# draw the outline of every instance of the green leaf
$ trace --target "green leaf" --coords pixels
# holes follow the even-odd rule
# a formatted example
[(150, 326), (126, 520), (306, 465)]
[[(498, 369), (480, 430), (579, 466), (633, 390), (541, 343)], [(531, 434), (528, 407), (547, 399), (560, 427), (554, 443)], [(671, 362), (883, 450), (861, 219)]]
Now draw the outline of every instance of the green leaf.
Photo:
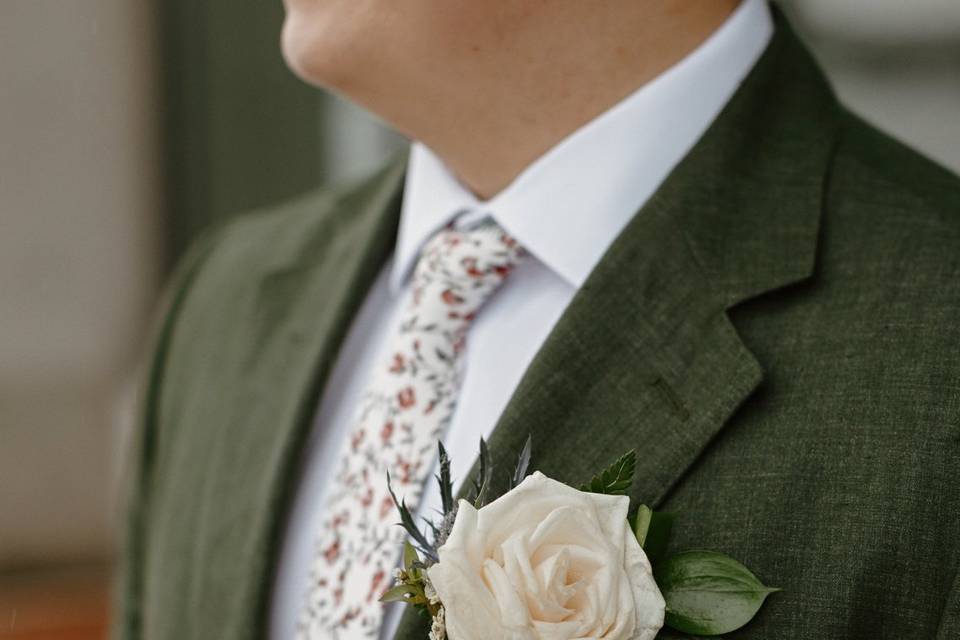
[(474, 487), (476, 494), (474, 502), (474, 506), (479, 509), (486, 504), (487, 495), (493, 470), (487, 445), (484, 439), (481, 437), (480, 442), (479, 467), (478, 474), (474, 482)]
[(703, 636), (714, 636), (730, 632), (743, 626), (753, 618), (769, 594), (780, 589), (767, 587), (743, 565), (722, 553), (710, 551), (688, 551), (673, 555), (662, 564), (655, 573), (657, 583), (666, 601), (666, 625), (685, 633)]
[(666, 557), (674, 522), (677, 514), (666, 512), (655, 512), (651, 513), (651, 518), (643, 548), (651, 563), (655, 567)]
[(420, 517), (425, 526), (430, 529), (430, 531), (433, 536), (434, 540), (435, 540), (439, 537), (440, 533), (438, 528), (434, 522), (424, 517)]
[(531, 458), (532, 446), (532, 436), (529, 434), (524, 446), (519, 456), (517, 465), (513, 475), (511, 478), (509, 487), (511, 490), (521, 483), (526, 476)]
[(391, 478), (389, 472), (387, 472), (387, 486), (392, 499), (401, 516), (401, 523), (399, 523), (416, 542), (420, 550), (429, 558), (434, 561), (438, 560), (437, 556), (430, 543), (425, 536), (416, 525), (415, 521), (404, 501), (398, 501), (394, 491), (393, 491)]
[(440, 490), (443, 516), (447, 516), (452, 510), (454, 505), (453, 490), (450, 472), (450, 459), (442, 443), (438, 441), (440, 472), (436, 477)]
[(641, 504), (636, 515), (633, 529), (636, 537), (641, 547), (645, 549), (645, 544), (654, 511), (644, 504)]
[(409, 602), (410, 598), (408, 597), (418, 594), (418, 589), (416, 586), (407, 584), (401, 584), (391, 588), (382, 594), (379, 600), (382, 602)]
[(656, 566), (665, 556), (676, 515), (674, 513), (656, 512), (645, 505), (641, 504), (635, 517), (633, 525), (636, 537), (652, 565)]
[(414, 563), (419, 562), (419, 557), (415, 548), (409, 541), (405, 541), (403, 551), (403, 563), (404, 569), (407, 573), (411, 573)]
[(632, 484), (636, 463), (636, 450), (630, 450), (609, 467), (593, 478), (590, 483), (581, 486), (579, 490), (592, 493), (612, 495), (625, 495)]

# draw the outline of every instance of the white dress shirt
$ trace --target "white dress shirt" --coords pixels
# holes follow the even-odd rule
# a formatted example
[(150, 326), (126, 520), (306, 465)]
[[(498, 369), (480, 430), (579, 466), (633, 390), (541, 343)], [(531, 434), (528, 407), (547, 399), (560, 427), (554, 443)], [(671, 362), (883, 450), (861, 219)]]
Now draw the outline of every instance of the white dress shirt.
[[(480, 201), (451, 174), (440, 159), (420, 143), (411, 147), (395, 255), (384, 267), (355, 318), (323, 394), (305, 455), (305, 469), (288, 521), (274, 588), (269, 635), (275, 640), (291, 639), (306, 589), (314, 536), (323, 512), (324, 492), (342, 442), (353, 426), (353, 414), (373, 369), (388, 360), (387, 349), (421, 245), (437, 230), (455, 218), (458, 224), (490, 215), (530, 253), (478, 315), (468, 334), (464, 356), (465, 375), (454, 415), (444, 441), (452, 460), (452, 474), (457, 484), (465, 478), (477, 454), (480, 437), (488, 438), (530, 362), (571, 300), (615, 238), (708, 128), (763, 52), (774, 30), (766, 0), (746, 0), (717, 31), (685, 58), (567, 138), (527, 168), (513, 183), (489, 201)], [(418, 512), (428, 515), (440, 506), (438, 493), (428, 486)], [(388, 612), (381, 635), (389, 639), (397, 626), (400, 608)]]

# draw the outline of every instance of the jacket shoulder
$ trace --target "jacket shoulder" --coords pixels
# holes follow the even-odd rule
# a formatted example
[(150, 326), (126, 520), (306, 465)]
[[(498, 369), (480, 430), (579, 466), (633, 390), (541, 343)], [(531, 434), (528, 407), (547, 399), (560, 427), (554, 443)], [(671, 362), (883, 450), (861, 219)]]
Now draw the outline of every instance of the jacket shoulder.
[(953, 232), (939, 238), (944, 241), (957, 243), (960, 239), (960, 177), (846, 110), (841, 117), (840, 134), (828, 190), (828, 204), (861, 215), (863, 222), (899, 226), (919, 232), (923, 230)]
[(954, 174), (851, 114), (845, 114), (832, 166), (827, 178), (821, 232), (822, 254), (828, 270), (873, 289), (891, 295), (897, 291), (916, 300), (915, 311), (921, 313), (933, 304), (960, 310), (960, 179)]
[(385, 165), (373, 174), (356, 181), (314, 189), (281, 202), (237, 214), (227, 222), (209, 231), (210, 240), (206, 243), (213, 247), (207, 260), (210, 267), (230, 277), (251, 277), (265, 270), (272, 270), (311, 250), (310, 241), (320, 239), (329, 241), (337, 237), (338, 231), (356, 210), (357, 205), (404, 167), (396, 160)]

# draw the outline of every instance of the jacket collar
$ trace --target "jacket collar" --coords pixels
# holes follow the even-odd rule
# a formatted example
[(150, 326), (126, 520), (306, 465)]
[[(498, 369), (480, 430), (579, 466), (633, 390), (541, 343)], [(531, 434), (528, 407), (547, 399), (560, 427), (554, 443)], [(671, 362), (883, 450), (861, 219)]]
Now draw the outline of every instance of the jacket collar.
[(688, 157), (684, 160), (658, 192), (650, 208), (674, 219), (714, 292), (728, 308), (757, 295), (801, 281), (814, 273), (819, 227), (827, 177), (837, 135), (839, 108), (830, 88), (818, 67), (777, 11), (777, 35), (751, 75)]

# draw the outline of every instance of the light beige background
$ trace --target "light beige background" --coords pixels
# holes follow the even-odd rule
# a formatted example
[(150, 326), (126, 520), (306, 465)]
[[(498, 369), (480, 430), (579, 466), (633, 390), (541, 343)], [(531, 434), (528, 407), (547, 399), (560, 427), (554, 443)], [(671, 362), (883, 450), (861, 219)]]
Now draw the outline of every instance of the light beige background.
[(151, 29), (147, 3), (127, 0), (0, 0), (0, 568), (98, 560), (108, 553), (112, 545), (111, 496), (115, 468), (111, 418), (116, 397), (142, 336), (147, 313), (156, 289), (158, 259), (152, 97)]
[[(114, 545), (113, 521), (117, 491), (117, 452), (122, 450), (116, 417), (136, 353), (142, 348), (147, 318), (157, 290), (159, 256), (154, 92), (148, 3), (125, 0), (0, 0), (0, 571), (49, 565), (106, 561)], [(789, 7), (838, 86), (840, 95), (868, 118), (950, 166), (960, 171), (960, 8), (957, 0), (805, 0)], [(353, 108), (338, 102), (330, 118), (329, 153), (340, 177), (350, 177), (369, 169), (396, 140)]]

